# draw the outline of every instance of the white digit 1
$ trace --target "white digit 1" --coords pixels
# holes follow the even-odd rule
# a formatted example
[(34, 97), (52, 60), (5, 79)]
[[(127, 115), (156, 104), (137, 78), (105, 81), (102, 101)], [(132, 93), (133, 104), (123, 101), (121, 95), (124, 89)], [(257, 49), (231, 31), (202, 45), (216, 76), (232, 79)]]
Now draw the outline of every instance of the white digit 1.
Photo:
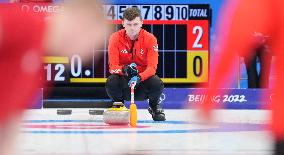
[(194, 33), (192, 34), (197, 34), (197, 37), (195, 41), (194, 40), (193, 48), (202, 48), (202, 44), (199, 43), (203, 34), (203, 30), (201, 26), (196, 26), (194, 27), (192, 32)]
[(55, 76), (55, 79), (53, 80), (58, 81), (64, 81), (65, 79), (65, 77), (61, 75), (64, 73), (65, 68), (63, 64), (56, 64), (55, 67), (56, 72), (58, 69), (58, 71)]
[[(82, 63), (81, 59), (79, 55), (73, 55), (71, 59), (71, 72), (72, 76), (77, 77), (81, 75), (82, 67)], [(75, 65), (75, 62), (77, 62), (77, 65)], [(77, 67), (75, 70), (75, 66)]]
[(45, 75), (47, 75), (46, 79), (47, 81), (51, 81), (51, 64), (46, 64), (48, 65), (44, 66), (44, 69), (47, 70), (47, 74)]

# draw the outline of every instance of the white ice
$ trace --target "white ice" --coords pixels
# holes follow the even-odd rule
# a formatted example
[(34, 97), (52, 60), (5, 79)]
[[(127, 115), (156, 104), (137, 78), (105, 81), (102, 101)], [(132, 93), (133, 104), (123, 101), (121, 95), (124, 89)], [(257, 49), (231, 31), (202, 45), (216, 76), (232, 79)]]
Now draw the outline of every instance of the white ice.
[(149, 113), (145, 110), (138, 110), (138, 117), (139, 120), (137, 129), (126, 126), (118, 127), (110, 127), (102, 122), (102, 116), (92, 115), (88, 115), (88, 109), (74, 109), (72, 115), (56, 115), (56, 109), (40, 109), (38, 110), (29, 110), (25, 113), (15, 151), (17, 155), (90, 155), (94, 154), (105, 155), (128, 154), (146, 154), (148, 155), (161, 154), (184, 155), (182, 154), (199, 155), (266, 155), (272, 154), (272, 141), (270, 133), (265, 127), (269, 120), (269, 111), (263, 110), (215, 110), (215, 121), (219, 123), (209, 125), (202, 123), (195, 110), (183, 110), (173, 109), (165, 110), (167, 122), (153, 122)]

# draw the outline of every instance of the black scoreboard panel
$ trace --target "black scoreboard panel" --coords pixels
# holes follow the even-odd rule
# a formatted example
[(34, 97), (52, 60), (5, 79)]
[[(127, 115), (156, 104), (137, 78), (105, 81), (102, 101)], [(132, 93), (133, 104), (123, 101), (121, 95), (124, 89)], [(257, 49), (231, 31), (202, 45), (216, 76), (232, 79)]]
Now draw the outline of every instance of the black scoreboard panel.
[[(209, 5), (135, 5), (135, 6), (140, 8), (144, 19), (144, 23), (143, 28), (155, 35), (157, 37), (159, 48), (159, 62), (157, 70), (157, 75), (166, 83), (176, 83), (180, 84), (193, 83), (204, 83), (208, 82), (209, 62), (209, 22), (210, 16)], [(70, 58), (64, 57), (49, 56), (44, 58), (45, 64), (46, 81), (51, 81), (59, 84), (82, 83), (104, 83), (109, 74), (108, 69), (108, 63), (107, 50), (110, 33), (105, 35), (105, 42), (104, 46), (97, 50), (89, 51), (93, 53), (93, 59), (89, 62), (82, 62), (82, 61), (79, 55), (74, 55)], [(104, 7), (106, 16), (110, 21), (113, 26), (113, 32), (114, 32), (122, 28), (121, 21), (122, 14), (125, 9), (133, 5), (105, 5)]]

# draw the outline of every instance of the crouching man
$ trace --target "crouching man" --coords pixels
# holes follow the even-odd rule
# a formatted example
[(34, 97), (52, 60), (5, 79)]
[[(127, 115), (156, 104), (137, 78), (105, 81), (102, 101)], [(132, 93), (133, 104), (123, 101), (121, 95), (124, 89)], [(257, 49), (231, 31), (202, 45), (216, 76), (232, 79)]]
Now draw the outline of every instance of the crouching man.
[(160, 105), (160, 100), (159, 100), (164, 88), (164, 85), (160, 78), (156, 75), (155, 75), (157, 67), (158, 61), (158, 48), (157, 41), (156, 37), (152, 34), (141, 28), (143, 23), (140, 10), (134, 7), (126, 9), (123, 15), (122, 24), (124, 29), (118, 31), (112, 34), (109, 40), (108, 52), (109, 64), (109, 70), (111, 74), (108, 78), (106, 84), (106, 90), (109, 97), (115, 102), (124, 102), (124, 100), (130, 100), (130, 85), (132, 82), (136, 82), (135, 93), (135, 100), (144, 100), (149, 99), (149, 113), (151, 114), (154, 121), (165, 121), (165, 115), (163, 110)]

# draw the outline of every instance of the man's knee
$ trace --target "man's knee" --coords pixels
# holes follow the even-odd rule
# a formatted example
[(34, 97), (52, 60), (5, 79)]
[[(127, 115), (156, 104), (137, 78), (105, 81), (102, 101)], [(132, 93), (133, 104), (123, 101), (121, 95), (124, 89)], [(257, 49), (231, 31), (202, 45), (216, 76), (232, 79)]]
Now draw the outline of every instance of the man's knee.
[(151, 77), (147, 80), (149, 80), (148, 83), (149, 87), (154, 90), (158, 90), (162, 91), (164, 89), (164, 85), (162, 80), (157, 76), (156, 75)]
[(106, 87), (106, 91), (108, 95), (112, 100), (116, 102), (120, 102), (123, 101), (122, 96), (122, 90), (120, 86), (120, 82), (121, 78), (119, 75), (113, 74), (111, 75), (107, 78), (107, 80), (105, 86)]
[(120, 77), (119, 75), (115, 74), (111, 74), (107, 79), (106, 84), (106, 88), (114, 87), (118, 85), (119, 85)]

